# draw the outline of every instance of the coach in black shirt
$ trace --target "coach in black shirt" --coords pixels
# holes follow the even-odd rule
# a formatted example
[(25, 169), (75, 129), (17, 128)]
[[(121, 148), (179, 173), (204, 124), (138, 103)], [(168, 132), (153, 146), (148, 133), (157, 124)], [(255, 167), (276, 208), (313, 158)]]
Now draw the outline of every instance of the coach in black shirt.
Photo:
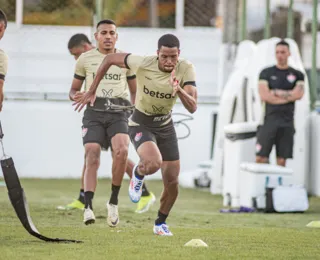
[(304, 76), (302, 72), (288, 66), (288, 58), (290, 54), (289, 44), (283, 40), (276, 44), (276, 54), (277, 64), (274, 66), (266, 68), (260, 73), (259, 82), (259, 92), (263, 107), (262, 123), (258, 128), (256, 150), (256, 162), (261, 163), (268, 163), (270, 153), (274, 144), (276, 145), (277, 163), (278, 165), (285, 166), (287, 158), (292, 158), (293, 154), (293, 146), (295, 129), (294, 126), (294, 117), (295, 101), (301, 99), (304, 93)]

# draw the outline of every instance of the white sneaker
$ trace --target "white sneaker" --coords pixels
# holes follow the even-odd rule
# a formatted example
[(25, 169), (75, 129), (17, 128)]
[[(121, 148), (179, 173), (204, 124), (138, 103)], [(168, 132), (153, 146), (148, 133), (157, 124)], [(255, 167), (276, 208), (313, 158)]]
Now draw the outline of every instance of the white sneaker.
[(154, 234), (161, 236), (173, 236), (173, 235), (170, 231), (168, 227), (165, 223), (158, 225), (154, 225), (153, 230)]
[(83, 221), (85, 225), (87, 225), (95, 223), (95, 216), (93, 212), (90, 208), (85, 208), (84, 211), (84, 217)]
[(135, 165), (135, 166), (133, 169), (132, 177), (130, 181), (129, 188), (129, 196), (132, 202), (134, 203), (138, 203), (141, 197), (142, 193), (142, 188), (144, 180), (144, 179), (141, 180), (136, 177), (135, 174), (135, 170), (138, 165)]
[(107, 223), (110, 227), (114, 227), (118, 225), (120, 221), (119, 219), (118, 206), (116, 205), (111, 204), (107, 203), (107, 208), (108, 212)]

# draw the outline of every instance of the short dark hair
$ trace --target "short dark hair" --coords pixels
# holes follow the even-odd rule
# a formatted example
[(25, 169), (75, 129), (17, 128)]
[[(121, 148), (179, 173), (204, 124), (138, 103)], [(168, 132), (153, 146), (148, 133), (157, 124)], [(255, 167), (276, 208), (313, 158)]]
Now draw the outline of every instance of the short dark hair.
[(158, 41), (158, 49), (159, 51), (162, 46), (172, 48), (177, 47), (178, 49), (180, 48), (180, 44), (179, 40), (175, 35), (171, 34), (166, 34), (162, 36), (161, 36)]
[(116, 24), (113, 20), (109, 19), (107, 19), (99, 21), (96, 27), (97, 28), (102, 24), (112, 24), (116, 26)]
[(7, 18), (3, 10), (0, 9), (0, 21), (3, 21), (5, 24), (5, 28), (7, 28)]
[(85, 43), (91, 44), (91, 43), (88, 38), (85, 34), (76, 34), (74, 35), (73, 35), (70, 39), (68, 43), (68, 49), (72, 49), (73, 48), (81, 45)]
[(282, 40), (277, 43), (276, 46), (282, 45), (283, 46), (287, 46), (289, 50), (290, 48), (290, 46), (288, 42), (282, 39)]

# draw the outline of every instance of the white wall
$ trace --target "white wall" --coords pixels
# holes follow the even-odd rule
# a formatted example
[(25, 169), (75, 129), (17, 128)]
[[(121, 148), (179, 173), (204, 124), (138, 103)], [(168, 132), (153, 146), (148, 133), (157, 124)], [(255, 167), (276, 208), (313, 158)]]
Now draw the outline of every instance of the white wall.
[[(82, 113), (74, 112), (71, 102), (29, 101), (6, 101), (4, 107), (4, 111), (0, 114), (0, 118), (4, 133), (4, 145), (6, 153), (11, 156), (14, 160), (19, 176), (24, 177), (55, 178), (76, 178), (80, 177), (83, 164), (84, 149), (82, 145), (81, 128), (81, 123)], [(193, 116), (195, 120), (186, 122), (192, 129), (191, 136), (187, 139), (179, 141), (181, 157), (181, 171), (186, 171), (196, 167), (197, 163), (210, 158), (210, 154), (212, 126), (212, 113), (216, 108), (212, 105), (201, 105)], [(104, 152), (102, 155), (101, 165), (99, 173), (100, 177), (111, 177), (111, 157), (109, 153)], [(138, 156), (130, 143), (130, 158), (137, 162)], [(179, 103), (173, 112), (188, 113)], [(184, 135), (185, 131), (181, 126), (176, 128), (178, 136)], [(159, 173), (153, 178), (159, 178)], [(182, 117), (174, 117), (179, 119)]]
[[(14, 91), (27, 91), (68, 93), (74, 72), (74, 68), (75, 62), (67, 49), (67, 43), (70, 37), (76, 33), (85, 33), (90, 37), (93, 32), (92, 27), (46, 26), (32, 26), (24, 25), (20, 29), (16, 29), (14, 24), (10, 23), (6, 32), (5, 36), (1, 42), (0, 48), (6, 51), (9, 57), (9, 69), (7, 77), (6, 88), (7, 93)], [(199, 95), (215, 95), (217, 87), (217, 70), (219, 55), (219, 51), (221, 40), (221, 31), (213, 28), (193, 28), (183, 29), (178, 31), (166, 29), (119, 28), (119, 39), (116, 47), (125, 51), (143, 55), (152, 55), (156, 53), (158, 37), (166, 33), (173, 33), (177, 35), (181, 42), (181, 57), (188, 59), (195, 64), (197, 75), (197, 80), (199, 87)]]

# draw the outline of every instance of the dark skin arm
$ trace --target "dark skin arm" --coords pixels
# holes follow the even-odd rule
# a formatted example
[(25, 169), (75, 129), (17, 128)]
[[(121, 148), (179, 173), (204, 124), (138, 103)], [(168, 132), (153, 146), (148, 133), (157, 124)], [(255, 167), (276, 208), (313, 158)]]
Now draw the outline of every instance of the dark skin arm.
[(171, 74), (170, 82), (173, 87), (173, 96), (178, 95), (182, 103), (187, 110), (192, 114), (197, 110), (197, 91), (195, 87), (191, 85), (185, 85), (184, 88), (180, 87), (179, 82), (176, 80), (175, 75), (175, 70), (173, 70)]
[(69, 99), (73, 101), (77, 101), (80, 100), (84, 93), (80, 93), (83, 82), (83, 80), (81, 80), (74, 78), (72, 83), (71, 88), (69, 92)]
[(136, 78), (132, 79), (127, 80), (128, 85), (130, 94), (131, 104), (135, 104), (136, 92), (137, 89)]
[(75, 100), (74, 106), (75, 105), (76, 105), (75, 110), (78, 110), (79, 112), (83, 109), (85, 105), (89, 103), (92, 105), (94, 104), (96, 91), (100, 82), (105, 74), (113, 64), (121, 68), (126, 68), (125, 61), (125, 57), (129, 54), (127, 53), (113, 53), (115, 54), (110, 54), (106, 55), (98, 69), (95, 77), (90, 87), (86, 93), (84, 93), (80, 100)]

